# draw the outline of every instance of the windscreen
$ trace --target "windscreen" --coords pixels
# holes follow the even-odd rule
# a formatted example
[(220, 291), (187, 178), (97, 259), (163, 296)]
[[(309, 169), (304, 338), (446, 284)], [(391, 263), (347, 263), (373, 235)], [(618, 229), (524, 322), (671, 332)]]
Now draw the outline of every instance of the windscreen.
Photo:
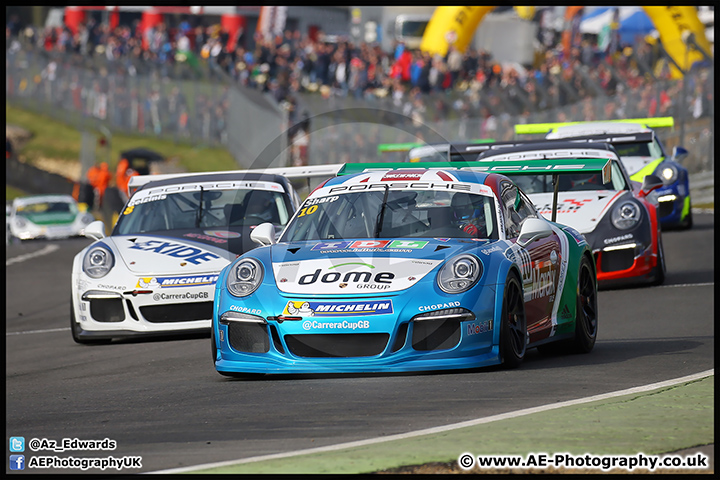
[(651, 156), (650, 147), (650, 143), (646, 142), (639, 143), (620, 143), (612, 144), (620, 157), (635, 156)]
[(59, 201), (55, 202), (42, 202), (19, 205), (16, 210), (16, 215), (27, 217), (27, 216), (39, 214), (50, 214), (55, 213), (76, 215), (78, 212), (76, 205), (68, 202)]
[[(626, 182), (622, 172), (616, 163), (612, 162), (611, 182), (603, 184), (601, 172), (562, 173), (558, 175), (559, 179), (559, 192), (594, 190), (608, 190), (617, 191), (630, 189)], [(521, 190), (527, 194), (542, 193), (553, 193), (553, 188), (552, 179), (553, 175), (549, 174), (531, 175), (512, 175), (512, 180)]]
[(498, 238), (493, 197), (475, 193), (434, 190), (389, 189), (346, 193), (310, 198), (303, 204), (279, 241), (287, 242), (315, 240), (422, 237), (465, 238)]
[(173, 186), (137, 191), (130, 200), (118, 220), (114, 233), (122, 235), (179, 230), (214, 228), (251, 227), (267, 222), (280, 226), (286, 225), (291, 215), (289, 202), (283, 192), (257, 189), (229, 188), (213, 188), (212, 184), (192, 186), (192, 190), (177, 191), (184, 187)]

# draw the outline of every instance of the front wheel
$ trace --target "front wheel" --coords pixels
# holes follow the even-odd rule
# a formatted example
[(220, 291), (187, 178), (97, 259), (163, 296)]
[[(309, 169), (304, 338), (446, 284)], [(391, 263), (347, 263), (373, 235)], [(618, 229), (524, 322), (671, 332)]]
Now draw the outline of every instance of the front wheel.
[(520, 365), (524, 358), (526, 350), (527, 340), (527, 326), (525, 314), (523, 291), (520, 282), (515, 274), (511, 273), (508, 277), (505, 287), (503, 297), (501, 320), (500, 341), (500, 352), (502, 364), (507, 368), (514, 368)]
[(693, 225), (693, 224), (692, 208), (690, 204), (690, 209), (687, 216), (686, 217), (682, 224), (682, 228), (685, 229), (691, 229)]
[(666, 272), (666, 264), (664, 254), (664, 250), (662, 242), (662, 237), (660, 233), (658, 233), (658, 240), (657, 265), (655, 269), (655, 279), (652, 283), (652, 285), (660, 285), (665, 282)]
[(578, 280), (578, 286), (577, 305), (575, 323), (575, 336), (572, 343), (572, 349), (577, 353), (589, 353), (593, 348), (596, 340), (598, 324), (597, 293), (596, 277), (594, 273), (589, 259), (583, 255), (580, 265)]

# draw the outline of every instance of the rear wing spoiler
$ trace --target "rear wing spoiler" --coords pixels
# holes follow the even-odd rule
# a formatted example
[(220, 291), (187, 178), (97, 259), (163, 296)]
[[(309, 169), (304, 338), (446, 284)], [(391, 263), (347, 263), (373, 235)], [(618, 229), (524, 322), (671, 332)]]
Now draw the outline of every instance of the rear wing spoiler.
[[(540, 123), (530, 124), (516, 124), (514, 127), (516, 134), (545, 134), (550, 132), (559, 127), (587, 123), (591, 122), (578, 121), (573, 122)], [(640, 124), (650, 128), (674, 127), (674, 117), (656, 117), (654, 118), (639, 118), (629, 119), (603, 120), (603, 122), (632, 123)]]
[[(568, 155), (563, 158), (552, 158), (556, 151), (549, 150), (545, 151), (534, 151), (511, 154), (501, 154), (477, 161), (433, 162), (423, 162), (421, 167), (427, 169), (475, 171), (485, 173), (496, 173), (508, 176), (539, 174), (553, 174), (553, 195), (552, 222), (556, 221), (559, 186), (558, 175), (562, 173), (596, 172), (601, 174), (603, 183), (611, 183), (612, 160), (617, 158), (611, 151), (596, 150), (598, 155), (593, 154), (591, 150), (586, 150), (575, 155)], [(346, 164), (338, 171), (338, 176), (367, 172), (401, 170), (417, 170), (418, 166), (410, 166), (404, 163), (372, 163)], [(519, 158), (521, 154), (528, 153), (527, 158)]]
[(496, 150), (500, 150), (504, 148), (524, 146), (534, 144), (541, 148), (545, 143), (549, 149), (551, 145), (563, 143), (578, 143), (604, 143), (608, 144), (631, 143), (635, 142), (644, 143), (648, 143), (653, 141), (655, 137), (655, 131), (628, 134), (615, 134), (585, 135), (560, 139), (544, 140), (523, 140), (503, 142), (488, 143), (483, 145), (470, 145), (465, 147), (465, 154), (472, 153), (480, 154)]
[(166, 174), (140, 175), (131, 177), (129, 181), (128, 187), (130, 195), (149, 182), (199, 175), (205, 173), (209, 174), (220, 173), (261, 173), (281, 175), (291, 180), (299, 180), (301, 179), (309, 181), (313, 178), (327, 178), (334, 177), (344, 164), (329, 164), (325, 165), (302, 166), (292, 167), (278, 167), (261, 169), (235, 170), (215, 172), (193, 172)]
[(466, 162), (457, 161), (453, 162), (423, 162), (421, 167), (411, 166), (404, 162), (376, 163), (347, 163), (337, 172), (338, 176), (377, 171), (408, 170), (415, 171), (419, 169), (474, 171), (484, 173), (496, 173), (509, 176), (514, 175), (525, 175), (536, 174), (594, 172), (603, 174), (603, 183), (611, 182), (611, 158), (603, 158), (593, 157), (583, 158), (535, 159), (512, 162), (492, 157), (485, 160)]
[(393, 152), (408, 152), (414, 148), (423, 147), (434, 147), (438, 150), (444, 150), (449, 147), (453, 147), (459, 149), (464, 148), (464, 146), (486, 143), (494, 142), (494, 139), (477, 139), (466, 142), (459, 142), (457, 143), (453, 142), (431, 143), (421, 142), (399, 143), (395, 143), (379, 144), (377, 148), (378, 153)]

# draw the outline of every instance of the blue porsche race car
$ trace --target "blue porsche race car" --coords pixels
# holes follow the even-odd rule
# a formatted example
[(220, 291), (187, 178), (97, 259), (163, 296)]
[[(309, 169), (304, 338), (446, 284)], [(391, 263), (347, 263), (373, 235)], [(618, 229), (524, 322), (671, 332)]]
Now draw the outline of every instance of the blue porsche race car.
[[(542, 218), (525, 194), (505, 175), (478, 171), (478, 162), (428, 162), (420, 168), (399, 164), (346, 164), (336, 177), (326, 180), (306, 198), (276, 242), (271, 223), (257, 226), (250, 237), (262, 246), (242, 255), (222, 270), (216, 283), (211, 334), (212, 357), (216, 370), (223, 375), (426, 371), (471, 368), (499, 364), (511, 368), (522, 363), (527, 349), (592, 351), (598, 329), (596, 273), (592, 253), (584, 237), (574, 229)], [(539, 161), (527, 170), (548, 171)]]

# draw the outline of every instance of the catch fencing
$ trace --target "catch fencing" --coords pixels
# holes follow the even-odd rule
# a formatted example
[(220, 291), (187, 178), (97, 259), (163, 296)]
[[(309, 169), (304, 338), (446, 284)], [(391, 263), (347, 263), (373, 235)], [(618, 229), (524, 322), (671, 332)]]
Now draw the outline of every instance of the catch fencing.
[(228, 148), (241, 166), (249, 166), (272, 139), (279, 136), (285, 128), (283, 112), (273, 100), (256, 91), (241, 91), (248, 89), (216, 79), (195, 80), (165, 77), (156, 69), (140, 73), (119, 62), (104, 62), (92, 69), (75, 55), (35, 50), (7, 51), (6, 52), (6, 99), (11, 104), (43, 114), (71, 125), (81, 131), (97, 131), (104, 127), (110, 132), (154, 136), (174, 141)]
[[(316, 93), (297, 93), (293, 115), (270, 95), (240, 86), (219, 73), (214, 78), (192, 79), (184, 70), (172, 71), (101, 60), (96, 55), (91, 61), (74, 55), (33, 49), (6, 50), (6, 99), (13, 104), (39, 112), (70, 124), (82, 131), (96, 131), (102, 126), (110, 131), (138, 134), (227, 148), (242, 168), (286, 165), (296, 159), (290, 144), (304, 138), (309, 144), (304, 162), (315, 164), (401, 160), (401, 153), (378, 156), (377, 145), (383, 143), (425, 142), (487, 138), (506, 140), (514, 138), (513, 126), (518, 123), (595, 120), (672, 115), (676, 127), (657, 131), (668, 147), (683, 144), (691, 153), (685, 164), (691, 172), (714, 171), (714, 70), (712, 66), (696, 69), (680, 80), (657, 80), (643, 62), (637, 61), (647, 80), (639, 88), (629, 84), (609, 63), (595, 68), (576, 64), (571, 75), (558, 72), (520, 82), (480, 84), (466, 81), (465, 88), (421, 94), (381, 95), (377, 92), (345, 96)], [(299, 125), (290, 122), (307, 117), (301, 128), (310, 135), (295, 135)]]
[[(515, 91), (515, 96), (525, 96), (525, 100), (516, 100), (507, 92), (481, 90), (451, 95), (434, 94), (413, 99), (366, 98), (362, 99), (335, 97), (323, 99), (315, 95), (298, 95), (302, 106), (310, 112), (311, 125), (310, 146), (310, 164), (319, 164), (352, 161), (402, 161), (405, 157), (403, 152), (386, 152), (378, 158), (377, 145), (383, 143), (458, 141), (488, 138), (499, 140), (521, 139), (514, 132), (514, 125), (520, 123), (602, 120), (670, 116), (674, 118), (675, 127), (657, 129), (658, 135), (670, 151), (676, 145), (683, 145), (691, 153), (684, 163), (691, 173), (714, 170), (714, 140), (713, 69), (702, 69), (691, 72), (685, 79), (648, 83), (639, 88), (621, 87), (610, 96), (602, 90), (596, 91), (597, 96), (587, 96), (576, 102), (567, 97), (569, 103), (542, 110), (527, 108), (528, 94)], [(522, 136), (528, 140), (542, 136)]]

